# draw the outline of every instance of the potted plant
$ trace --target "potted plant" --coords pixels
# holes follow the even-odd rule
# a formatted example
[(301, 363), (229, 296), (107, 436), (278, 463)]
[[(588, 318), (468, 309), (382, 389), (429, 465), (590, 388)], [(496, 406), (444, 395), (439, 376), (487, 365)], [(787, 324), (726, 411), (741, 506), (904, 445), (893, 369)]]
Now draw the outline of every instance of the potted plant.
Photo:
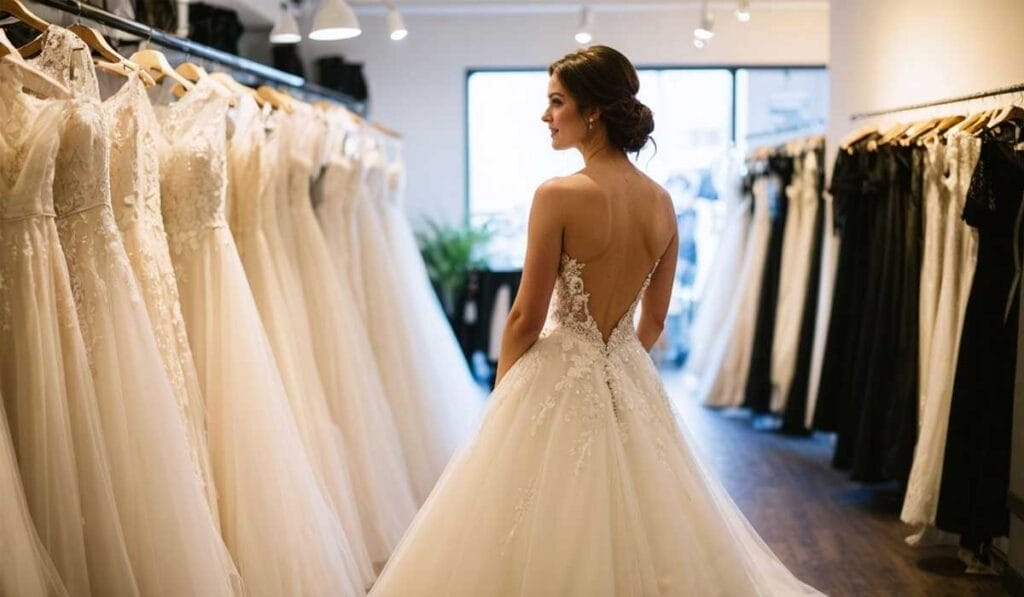
[(430, 278), (438, 292), (443, 306), (449, 319), (453, 319), (457, 301), (466, 284), (470, 270), (486, 268), (485, 248), (492, 234), (487, 225), (476, 227), (468, 225), (464, 226), (452, 226), (433, 219), (426, 219), (423, 228), (416, 231), (416, 238)]

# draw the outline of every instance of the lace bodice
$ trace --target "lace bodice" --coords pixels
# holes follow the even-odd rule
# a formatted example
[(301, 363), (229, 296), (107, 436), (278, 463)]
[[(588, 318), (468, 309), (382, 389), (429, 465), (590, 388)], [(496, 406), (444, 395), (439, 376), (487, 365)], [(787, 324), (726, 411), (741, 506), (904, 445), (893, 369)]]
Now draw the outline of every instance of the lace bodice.
[(207, 229), (226, 226), (225, 203), (227, 180), (227, 123), (228, 99), (217, 93), (215, 81), (207, 78), (199, 81), (196, 86), (177, 102), (158, 112), (167, 144), (160, 161), (161, 177), (162, 212), (172, 251), (179, 251), (184, 245), (193, 246)]
[(60, 27), (49, 26), (40, 56), (34, 59), (34, 64), (43, 71), (67, 86), (72, 92), (73, 96), (65, 113), (61, 132), (60, 149), (57, 155), (53, 188), (54, 206), (58, 216), (66, 216), (110, 203), (109, 188), (109, 176), (108, 131), (99, 98), (98, 87), (89, 49), (75, 34)]
[(579, 262), (568, 254), (563, 252), (549, 311), (548, 321), (545, 327), (545, 334), (550, 335), (559, 330), (566, 330), (584, 340), (586, 344), (608, 353), (625, 344), (637, 341), (633, 322), (636, 309), (642, 298), (658, 265), (657, 261), (644, 280), (628, 310), (621, 317), (611, 332), (606, 343), (601, 331), (589, 311), (589, 294), (585, 289), (582, 275), (585, 264)]
[(119, 227), (123, 228), (136, 221), (140, 221), (148, 227), (158, 228), (162, 237), (163, 231), (160, 198), (159, 156), (165, 143), (155, 114), (146, 94), (144, 85), (138, 77), (131, 77), (117, 93), (104, 102), (104, 108), (110, 127), (110, 184), (113, 209)]
[(59, 145), (59, 137), (56, 131), (65, 102), (50, 100), (40, 100), (22, 91), (18, 69), (0, 64), (0, 122), (4, 122), (0, 130), (0, 219), (14, 219), (38, 215), (54, 215), (52, 181), (53, 183), (55, 158)]

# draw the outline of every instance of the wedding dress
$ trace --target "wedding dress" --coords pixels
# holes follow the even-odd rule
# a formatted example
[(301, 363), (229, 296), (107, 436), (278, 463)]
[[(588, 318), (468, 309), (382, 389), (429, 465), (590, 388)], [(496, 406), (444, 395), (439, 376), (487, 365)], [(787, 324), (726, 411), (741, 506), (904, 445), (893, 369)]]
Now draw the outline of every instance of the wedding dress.
[(313, 211), (310, 195), (311, 171), (317, 162), (314, 147), (326, 132), (312, 114), (304, 114), (288, 128), (295, 134), (289, 153), (289, 181), (288, 204), (291, 229), (286, 236), (296, 262), (312, 333), (314, 353), (332, 415), (341, 428), (349, 460), (357, 504), (372, 562), (382, 566), (405, 532), (417, 509), (392, 413), (387, 402), (373, 352), (354, 295), (338, 278), (331, 262), (329, 250)]
[(58, 232), (70, 276), (71, 286), (96, 392), (115, 498), (132, 568), (140, 592), (146, 595), (228, 595), (237, 593), (237, 576), (215, 527), (192, 458), (188, 440), (148, 316), (115, 223), (110, 200), (108, 130), (100, 102), (94, 68), (87, 46), (73, 33), (51, 25), (36, 65), (73, 90), (74, 96), (66, 110), (55, 165), (53, 196)]
[(721, 335), (711, 348), (715, 367), (707, 369), (699, 384), (697, 395), (705, 405), (715, 407), (734, 407), (742, 404), (753, 350), (753, 343), (758, 311), (757, 307), (761, 292), (762, 278), (771, 227), (770, 214), (770, 193), (775, 192), (775, 183), (760, 177), (754, 184), (753, 192), (754, 210), (734, 298), (727, 321), (733, 322), (724, 327), (729, 333)]
[[(0, 395), (0, 537), (3, 541), (0, 563), (0, 595), (31, 597), (55, 597), (67, 595), (55, 568), (38, 537), (33, 525), (23, 491), (13, 447), (3, 411), (3, 401)], [(0, 65), (0, 73), (4, 74), (4, 68)]]
[[(239, 242), (239, 252), (302, 437), (324, 490), (341, 522), (358, 564), (363, 584), (368, 587), (375, 577), (355, 504), (344, 440), (328, 409), (327, 396), (320, 379), (305, 311), (293, 309), (303, 306), (302, 297), (307, 293), (287, 259), (275, 261), (263, 227), (276, 227), (277, 176), (287, 176), (287, 170), (278, 166), (284, 157), (277, 154), (280, 131), (275, 131), (269, 141), (264, 130), (265, 123), (252, 98), (240, 98), (234, 119), (235, 128), (229, 153), (229, 168), (238, 224), (235, 235)], [(274, 118), (277, 127), (282, 124)]]
[(110, 126), (110, 161), (112, 205), (129, 260), (145, 302), (161, 354), (163, 365), (175, 395), (181, 417), (185, 424), (197, 476), (202, 480), (214, 522), (218, 522), (217, 501), (209, 457), (206, 434), (205, 409), (180, 307), (179, 296), (161, 214), (159, 168), (159, 148), (163, 140), (159, 125), (141, 79), (132, 76), (120, 90), (103, 103)]
[(464, 404), (464, 397), (446, 395), (449, 385), (445, 379), (452, 372), (432, 369), (432, 360), (427, 354), (433, 350), (433, 337), (415, 335), (420, 326), (411, 319), (422, 316), (406, 299), (404, 284), (388, 246), (389, 240), (377, 205), (386, 192), (386, 162), (378, 152), (370, 150), (364, 158), (363, 177), (354, 206), (355, 225), (359, 228), (358, 264), (367, 303), (367, 324), (378, 365), (384, 370), (383, 382), (397, 426), (416, 498), (419, 504), (426, 499), (462, 437), (463, 422), (453, 420), (450, 403)]
[(181, 99), (158, 113), (167, 143), (161, 161), (162, 211), (181, 300), (181, 306), (206, 405), (211, 462), (218, 493), (222, 533), (250, 595), (360, 595), (363, 591), (352, 551), (323, 492), (302, 440), (270, 345), (227, 223), (224, 208), (227, 179), (227, 102), (210, 79), (203, 79)]
[(477, 436), (452, 461), (371, 592), (371, 596), (585, 596), (810, 595), (818, 593), (795, 578), (771, 552), (696, 453), (694, 442), (677, 418), (654, 365), (637, 338), (633, 324), (635, 311), (652, 276), (649, 272), (630, 307), (606, 339), (591, 315), (583, 274), (586, 265), (563, 253), (547, 324), (539, 340), (512, 366), (495, 390)]
[(0, 65), (0, 119), (6, 124), (0, 132), (0, 393), (4, 394), (8, 421), (30, 512), (43, 541), (72, 595), (86, 595), (91, 591), (104, 594), (131, 595), (137, 593), (118, 517), (103, 440), (97, 402), (54, 217), (53, 188), (55, 161), (67, 102), (39, 100), (22, 92), (19, 71)]

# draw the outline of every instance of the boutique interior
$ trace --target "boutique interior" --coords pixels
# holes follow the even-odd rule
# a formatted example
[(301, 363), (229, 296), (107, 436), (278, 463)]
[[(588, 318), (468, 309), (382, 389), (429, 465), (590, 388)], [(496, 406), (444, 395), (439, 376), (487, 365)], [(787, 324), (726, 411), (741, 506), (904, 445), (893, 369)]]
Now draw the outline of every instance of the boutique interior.
[[(484, 534), (486, 501), (509, 513), (494, 552), (510, 550), (537, 531), (551, 489), (497, 485), (472, 452), (485, 449), (489, 419), (514, 402), (520, 376), (494, 390), (505, 325), (520, 290), (533, 191), (584, 166), (579, 151), (554, 151), (542, 115), (548, 102), (549, 64), (593, 44), (613, 46), (637, 66), (638, 98), (654, 112), (653, 139), (632, 162), (670, 194), (678, 228), (677, 266), (664, 332), (649, 352), (678, 424), (771, 553), (797, 578), (827, 595), (1024, 595), (1024, 2), (1020, 0), (0, 0), (0, 595), (791, 595), (780, 584), (734, 590), (710, 576), (654, 590), (579, 583), (524, 589), (540, 568), (526, 568), (515, 591), (493, 575), (509, 573), (467, 543), (429, 558), (415, 545)], [(552, 404), (544, 403), (521, 440), (530, 442)], [(476, 535), (442, 515), (463, 510)]]

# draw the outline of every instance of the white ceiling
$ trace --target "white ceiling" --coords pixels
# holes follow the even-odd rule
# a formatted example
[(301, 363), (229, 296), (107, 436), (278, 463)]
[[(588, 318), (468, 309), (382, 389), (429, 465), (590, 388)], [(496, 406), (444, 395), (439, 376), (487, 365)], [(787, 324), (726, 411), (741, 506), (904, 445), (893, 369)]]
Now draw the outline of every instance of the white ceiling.
[[(584, 5), (596, 12), (652, 12), (698, 10), (704, 4), (699, 0), (665, 1), (635, 0), (524, 0), (519, 2), (504, 0), (392, 0), (400, 11), (406, 14), (506, 14), (555, 13), (577, 11)], [(779, 10), (795, 9), (802, 10), (818, 8), (827, 9), (830, 0), (752, 0), (751, 11), (760, 9)], [(385, 0), (348, 0), (358, 14), (372, 14), (386, 11)], [(713, 0), (707, 3), (711, 11), (730, 11), (736, 8), (738, 2), (734, 0)]]

